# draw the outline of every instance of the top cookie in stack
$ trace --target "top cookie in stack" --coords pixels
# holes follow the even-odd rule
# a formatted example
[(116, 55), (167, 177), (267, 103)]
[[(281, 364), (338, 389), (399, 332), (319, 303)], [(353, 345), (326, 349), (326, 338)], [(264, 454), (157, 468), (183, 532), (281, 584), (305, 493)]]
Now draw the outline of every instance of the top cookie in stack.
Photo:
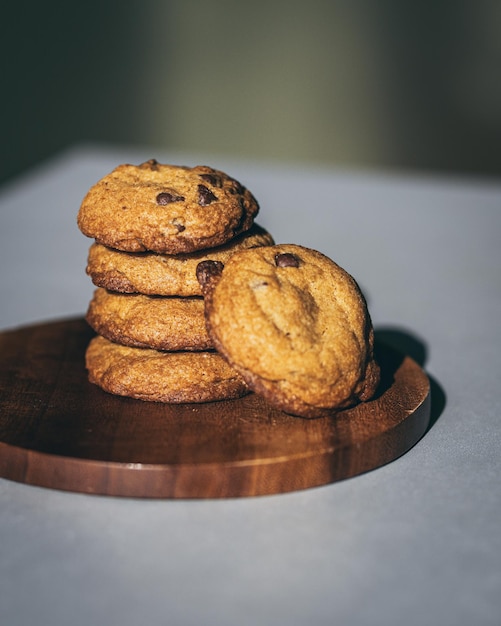
[(203, 300), (196, 274), (197, 263), (207, 260), (225, 263), (235, 251), (274, 244), (272, 236), (253, 222), (260, 207), (250, 191), (225, 173), (206, 166), (189, 167), (159, 164), (155, 159), (137, 166), (121, 165), (91, 188), (83, 200), (78, 216), (78, 226), (85, 235), (96, 240), (89, 252), (87, 271), (97, 288), (89, 307), (86, 319), (99, 335), (90, 344), (86, 357), (90, 380), (109, 392), (143, 399), (170, 402), (199, 402), (239, 396), (247, 392), (247, 387), (238, 374), (215, 352), (205, 326)]
[(81, 231), (98, 242), (115, 249), (130, 252), (152, 251), (158, 253), (175, 254), (192, 252), (225, 244), (233, 238), (251, 227), (259, 210), (259, 205), (251, 193), (237, 181), (222, 172), (206, 166), (186, 167), (160, 164), (154, 159), (137, 166), (127, 164), (119, 166), (90, 189), (83, 201), (78, 216), (78, 224)]

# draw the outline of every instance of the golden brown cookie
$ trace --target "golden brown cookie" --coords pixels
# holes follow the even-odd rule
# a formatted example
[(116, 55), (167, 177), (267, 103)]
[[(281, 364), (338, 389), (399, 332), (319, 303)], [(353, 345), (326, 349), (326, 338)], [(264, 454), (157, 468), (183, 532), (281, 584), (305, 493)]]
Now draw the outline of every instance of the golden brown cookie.
[(210, 249), (186, 254), (170, 255), (144, 252), (140, 253), (123, 252), (95, 243), (90, 247), (86, 271), (95, 285), (117, 292), (128, 293), (139, 293), (148, 295), (179, 296), (201, 296), (201, 290), (196, 277), (196, 268), (199, 262), (210, 259), (225, 263), (236, 250), (274, 244), (272, 236), (265, 230), (255, 223), (248, 231), (233, 239), (225, 245)]
[(197, 276), (204, 292), (206, 317), (209, 333), (217, 349), (242, 376), (251, 389), (262, 395), (272, 404), (291, 414), (307, 417), (320, 417), (372, 397), (379, 383), (379, 369), (373, 358), (373, 329), (365, 301), (355, 281), (347, 272), (321, 253), (300, 246), (287, 244), (241, 251), (232, 256), (224, 266), (212, 261), (202, 262), (197, 269)]
[(222, 245), (237, 235), (249, 229), (259, 209), (258, 203), (250, 192), (237, 181), (222, 172), (206, 166), (187, 167), (161, 164), (152, 159), (138, 166), (127, 164), (119, 166), (93, 186), (85, 196), (78, 214), (78, 226), (84, 234), (107, 246), (121, 250), (135, 252), (148, 250), (160, 253), (179, 254)]
[(99, 334), (117, 343), (130, 346), (153, 348), (159, 350), (206, 350), (213, 347), (205, 326), (203, 298), (153, 297), (141, 295), (117, 294), (98, 287), (89, 305), (86, 318), (91, 327)]
[(242, 378), (232, 369), (220, 355), (214, 352), (160, 352), (152, 349), (128, 347), (113, 343), (99, 335), (91, 341), (86, 352), (86, 364), (90, 381), (109, 393), (144, 400), (171, 403), (195, 403), (215, 401), (240, 397), (248, 393), (248, 389)]

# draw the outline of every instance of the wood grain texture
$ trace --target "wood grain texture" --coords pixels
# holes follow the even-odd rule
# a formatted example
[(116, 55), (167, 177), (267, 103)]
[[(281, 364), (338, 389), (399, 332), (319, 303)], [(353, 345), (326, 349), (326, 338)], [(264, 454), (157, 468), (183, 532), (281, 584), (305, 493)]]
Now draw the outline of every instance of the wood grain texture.
[(110, 395), (88, 382), (84, 364), (84, 351), (94, 333), (80, 317), (36, 325), (0, 333), (0, 476), (23, 483), (78, 492), (119, 496), (162, 498), (209, 498), (250, 496), (281, 493), (323, 485), (374, 469), (402, 455), (420, 439), (427, 427), (430, 413), (430, 391), (428, 377), (414, 361), (383, 345), (376, 348), (383, 375), (378, 395), (371, 401), (327, 418), (309, 420), (290, 416), (273, 408), (254, 393), (238, 400), (202, 404), (169, 405), (146, 402)]

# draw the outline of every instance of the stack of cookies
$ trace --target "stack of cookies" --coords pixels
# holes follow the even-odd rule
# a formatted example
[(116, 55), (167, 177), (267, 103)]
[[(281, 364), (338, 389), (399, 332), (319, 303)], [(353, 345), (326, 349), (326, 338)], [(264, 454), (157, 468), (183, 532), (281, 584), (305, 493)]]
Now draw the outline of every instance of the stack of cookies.
[(259, 208), (254, 196), (242, 185), (224, 173), (202, 165), (192, 168), (160, 164), (153, 159), (138, 166), (121, 165), (91, 188), (84, 199), (77, 218), (81, 232), (95, 240), (89, 251), (87, 270), (97, 288), (88, 309), (87, 320), (97, 334), (87, 347), (86, 358), (89, 380), (110, 393), (145, 400), (172, 403), (213, 401), (240, 397), (252, 390), (262, 396), (273, 406), (291, 414), (309, 418), (326, 416), (375, 396), (380, 380), (380, 369), (374, 358), (374, 333), (366, 302), (355, 280), (336, 263), (319, 252), (293, 244), (275, 245), (270, 234), (253, 222)]
[(225, 173), (206, 166), (188, 167), (165, 165), (151, 160), (138, 166), (121, 165), (91, 188), (84, 199), (78, 215), (78, 225), (83, 234), (96, 240), (89, 249), (87, 272), (97, 288), (89, 305), (86, 319), (97, 335), (87, 347), (86, 362), (90, 381), (111, 393), (146, 400), (165, 402), (204, 402), (240, 397), (250, 390), (241, 375), (216, 351), (206, 328), (203, 296), (195, 271), (200, 262), (212, 262), (222, 267), (235, 252), (274, 244), (271, 235), (253, 221), (260, 207), (250, 191)]

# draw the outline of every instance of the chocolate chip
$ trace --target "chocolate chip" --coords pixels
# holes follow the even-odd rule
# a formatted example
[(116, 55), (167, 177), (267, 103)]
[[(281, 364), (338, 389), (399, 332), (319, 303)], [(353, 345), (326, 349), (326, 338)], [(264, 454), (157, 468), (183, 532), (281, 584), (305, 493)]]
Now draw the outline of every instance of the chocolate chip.
[(200, 174), (200, 177), (214, 187), (222, 188), (222, 182), (221, 177), (214, 174), (206, 173), (204, 174)]
[(198, 191), (199, 195), (198, 200), (198, 204), (201, 206), (206, 206), (210, 204), (214, 201), (217, 201), (218, 199), (206, 186), (199, 184), (198, 187)]
[(224, 266), (220, 261), (215, 261), (208, 260), (200, 262), (197, 266), (196, 271), (197, 280), (202, 288), (206, 285), (212, 280), (221, 276)]
[(138, 166), (144, 169), (149, 169), (153, 171), (157, 171), (158, 169), (158, 161), (155, 159), (151, 159)]
[(288, 267), (294, 267), (296, 268), (300, 266), (300, 261), (298, 257), (291, 253), (282, 253), (275, 256), (275, 260), (276, 266), (281, 268)]
[(163, 206), (171, 203), (176, 202), (184, 201), (186, 199), (182, 196), (178, 196), (169, 192), (162, 192), (157, 195), (156, 200), (157, 204)]
[(184, 231), (185, 229), (186, 231), (186, 227), (178, 218), (174, 218), (172, 221), (173, 226), (176, 228), (179, 233)]

